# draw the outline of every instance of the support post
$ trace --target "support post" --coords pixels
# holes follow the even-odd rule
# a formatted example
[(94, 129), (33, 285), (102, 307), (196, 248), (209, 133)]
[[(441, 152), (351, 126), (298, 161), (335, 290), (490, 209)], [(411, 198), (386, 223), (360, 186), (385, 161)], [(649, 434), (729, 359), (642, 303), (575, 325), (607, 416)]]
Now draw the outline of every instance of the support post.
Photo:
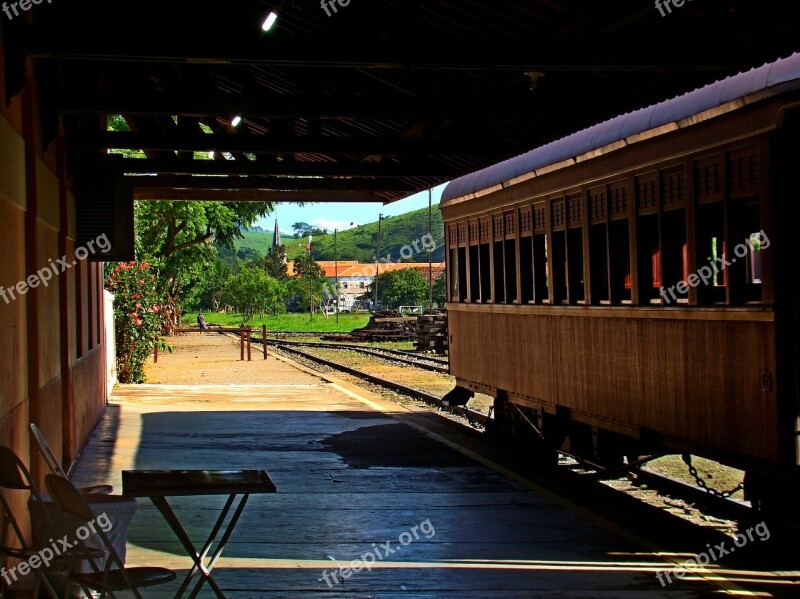
[(244, 325), (242, 325), (241, 324), (239, 334), (240, 332), (240, 361), (244, 361), (245, 357), (245, 351), (244, 346), (245, 342), (244, 337)]
[[(428, 289), (429, 293), (428, 310), (430, 314), (432, 311), (433, 293), (432, 264), (432, 250), (429, 249), (428, 254)], [(432, 229), (432, 189), (429, 189), (428, 198), (428, 220), (429, 230), (428, 228), (429, 239), (433, 240)]]
[(267, 360), (268, 355), (267, 332), (267, 328), (266, 324), (262, 324), (262, 331), (263, 351), (264, 355), (263, 360)]
[(247, 358), (248, 362), (252, 361), (251, 346), (251, 337), (252, 329), (248, 327), (247, 332)]

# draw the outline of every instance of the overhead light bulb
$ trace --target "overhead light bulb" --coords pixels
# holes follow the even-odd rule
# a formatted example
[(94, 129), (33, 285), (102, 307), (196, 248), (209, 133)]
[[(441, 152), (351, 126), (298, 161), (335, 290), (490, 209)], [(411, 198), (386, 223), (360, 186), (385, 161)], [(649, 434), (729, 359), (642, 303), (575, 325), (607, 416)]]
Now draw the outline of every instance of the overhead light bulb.
[(234, 127), (238, 127), (238, 126), (242, 121), (242, 117), (237, 115), (232, 119), (231, 124)]
[(269, 31), (274, 25), (278, 18), (277, 12), (271, 11), (270, 12), (262, 25), (262, 31)]
[(215, 157), (215, 150), (214, 152), (213, 150), (208, 152), (208, 158), (210, 159), (214, 159)]

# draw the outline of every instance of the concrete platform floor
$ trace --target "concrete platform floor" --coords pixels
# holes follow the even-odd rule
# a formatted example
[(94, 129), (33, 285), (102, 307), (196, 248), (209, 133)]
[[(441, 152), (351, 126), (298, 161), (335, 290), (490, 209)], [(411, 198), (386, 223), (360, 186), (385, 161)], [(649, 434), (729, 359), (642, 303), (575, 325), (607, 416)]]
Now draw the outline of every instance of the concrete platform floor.
[[(111, 483), (120, 491), (122, 469), (265, 469), (278, 487), (278, 494), (253, 495), (213, 574), (229, 598), (342, 597), (352, 598), (685, 597), (717, 596), (721, 586), (736, 593), (737, 586), (724, 580), (710, 581), (724, 570), (690, 575), (662, 588), (655, 573), (691, 556), (690, 551), (664, 558), (629, 534), (494, 465), (493, 451), (436, 414), (391, 403), (365, 390), (329, 377), (327, 381), (292, 369), (292, 384), (248, 385), (158, 385), (118, 386), (105, 416), (81, 456), (73, 479), (79, 483)], [(128, 535), (128, 564), (162, 565), (178, 570), (180, 581), (191, 563), (159, 512), (146, 500), (141, 500)], [(223, 502), (221, 497), (178, 497), (170, 501), (196, 544), (206, 537)], [(172, 597), (177, 583), (142, 590), (145, 597)], [(368, 553), (376, 559), (369, 570), (339, 571)], [(291, 366), (269, 359), (275, 373)], [(214, 597), (207, 584), (199, 596)]]

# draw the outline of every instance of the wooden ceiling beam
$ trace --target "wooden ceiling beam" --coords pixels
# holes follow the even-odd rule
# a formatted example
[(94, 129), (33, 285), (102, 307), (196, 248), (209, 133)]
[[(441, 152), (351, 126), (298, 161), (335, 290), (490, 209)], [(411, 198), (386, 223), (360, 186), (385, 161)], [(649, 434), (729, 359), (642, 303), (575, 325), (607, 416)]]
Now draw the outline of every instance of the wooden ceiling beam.
[(227, 118), (238, 115), (248, 118), (292, 119), (301, 118), (340, 119), (363, 118), (388, 119), (446, 119), (495, 120), (542, 119), (543, 111), (538, 109), (535, 96), (512, 100), (489, 96), (471, 97), (447, 95), (436, 95), (424, 97), (405, 97), (399, 94), (363, 96), (340, 94), (334, 97), (284, 94), (271, 94), (255, 91), (237, 95), (223, 92), (208, 94), (186, 88), (163, 93), (132, 90), (93, 90), (83, 88), (61, 90), (58, 107), (61, 113), (148, 115), (169, 115), (199, 117), (216, 116)]
[(410, 163), (374, 162), (280, 162), (229, 160), (190, 160), (184, 161), (168, 160), (122, 159), (115, 162), (114, 166), (123, 173), (140, 174), (156, 173), (161, 174), (234, 175), (246, 175), (300, 177), (364, 177), (387, 178), (448, 178), (454, 175), (452, 169), (434, 162), (418, 160)]
[(707, 45), (700, 50), (671, 43), (659, 44), (657, 39), (651, 39), (645, 51), (633, 51), (629, 42), (612, 38), (573, 40), (516, 40), (504, 38), (477, 44), (465, 39), (408, 35), (388, 42), (384, 37), (373, 38), (365, 31), (352, 41), (337, 36), (315, 38), (315, 43), (298, 45), (294, 39), (285, 42), (256, 36), (251, 39), (215, 39), (212, 46), (207, 38), (198, 34), (196, 39), (189, 34), (177, 38), (166, 31), (149, 33), (147, 44), (142, 44), (141, 32), (135, 29), (102, 31), (93, 27), (84, 33), (56, 24), (26, 24), (20, 43), (20, 52), (32, 57), (79, 61), (88, 60), (185, 64), (231, 65), (236, 64), (312, 68), (348, 68), (516, 71), (533, 70), (641, 70), (645, 71), (678, 70), (727, 70), (737, 63), (730, 49)]
[(217, 201), (224, 202), (269, 202), (273, 203), (290, 202), (316, 203), (321, 202), (373, 203), (387, 204), (386, 198), (376, 193), (365, 191), (338, 191), (318, 190), (296, 191), (279, 191), (248, 189), (225, 190), (157, 188), (134, 189), (133, 196), (135, 200)]
[(124, 180), (135, 189), (166, 188), (192, 190), (196, 189), (219, 190), (309, 191), (314, 190), (337, 193), (342, 192), (403, 192), (412, 193), (417, 191), (417, 186), (390, 178), (371, 179), (359, 178), (355, 179), (347, 178), (337, 179), (333, 178), (321, 179), (252, 176), (248, 177), (214, 176), (216, 177), (199, 176), (161, 175), (159, 176), (128, 176)]
[(228, 152), (242, 152), (260, 154), (281, 154), (304, 153), (334, 155), (355, 154), (384, 155), (435, 155), (446, 154), (487, 155), (487, 143), (486, 139), (476, 139), (470, 145), (460, 141), (450, 142), (420, 138), (337, 138), (264, 135), (245, 135), (223, 133), (211, 134), (177, 132), (164, 134), (127, 132), (100, 132), (95, 135), (81, 138), (81, 146), (88, 148), (171, 151)]

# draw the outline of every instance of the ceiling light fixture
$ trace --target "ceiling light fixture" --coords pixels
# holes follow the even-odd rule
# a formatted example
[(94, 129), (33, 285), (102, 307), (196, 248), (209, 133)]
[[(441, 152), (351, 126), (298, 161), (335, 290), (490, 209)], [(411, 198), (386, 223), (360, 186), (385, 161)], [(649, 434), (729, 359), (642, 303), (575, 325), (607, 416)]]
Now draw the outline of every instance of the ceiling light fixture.
[(215, 157), (215, 151), (213, 150), (208, 152), (208, 158), (213, 160)]
[(238, 126), (242, 121), (242, 117), (237, 115), (232, 119), (231, 124), (233, 128), (238, 127)]
[(262, 30), (266, 32), (267, 31), (271, 30), (278, 18), (278, 14), (274, 11), (270, 11), (262, 25)]

